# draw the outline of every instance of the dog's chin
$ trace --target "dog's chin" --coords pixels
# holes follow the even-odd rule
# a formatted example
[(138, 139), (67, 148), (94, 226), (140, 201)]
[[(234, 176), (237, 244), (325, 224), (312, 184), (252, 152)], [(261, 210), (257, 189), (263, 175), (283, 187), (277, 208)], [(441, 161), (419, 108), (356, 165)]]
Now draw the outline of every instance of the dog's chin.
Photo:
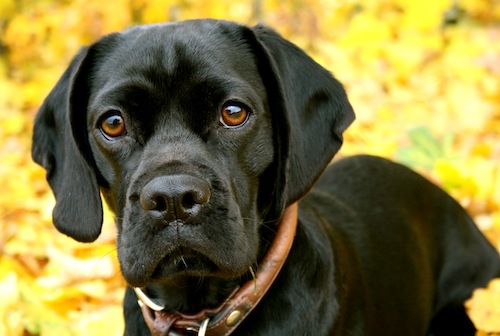
[(184, 251), (181, 253), (175, 253), (171, 255), (168, 255), (159, 262), (151, 276), (151, 282), (155, 283), (167, 281), (180, 276), (204, 277), (213, 276), (220, 272), (219, 267), (211, 259), (204, 255), (195, 251)]

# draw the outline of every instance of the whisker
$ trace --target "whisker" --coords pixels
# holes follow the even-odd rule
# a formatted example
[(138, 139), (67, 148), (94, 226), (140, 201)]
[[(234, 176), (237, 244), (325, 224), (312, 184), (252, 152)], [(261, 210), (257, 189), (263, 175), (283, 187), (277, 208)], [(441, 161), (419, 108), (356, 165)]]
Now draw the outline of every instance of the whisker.
[(185, 260), (183, 255), (181, 253), (181, 257), (180, 255), (181, 259), (181, 261), (182, 261), (186, 269), (188, 269), (189, 268), (186, 261)]

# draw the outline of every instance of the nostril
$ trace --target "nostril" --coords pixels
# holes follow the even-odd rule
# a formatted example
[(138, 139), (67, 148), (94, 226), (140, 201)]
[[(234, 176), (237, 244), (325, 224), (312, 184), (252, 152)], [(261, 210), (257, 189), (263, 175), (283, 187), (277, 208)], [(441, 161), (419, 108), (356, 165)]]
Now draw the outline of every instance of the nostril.
[(153, 209), (150, 209), (162, 212), (163, 212), (167, 210), (167, 202), (165, 198), (161, 196), (157, 196), (154, 200), (155, 205)]
[(193, 208), (196, 204), (198, 204), (195, 200), (195, 196), (191, 193), (185, 193), (187, 194), (183, 195), (181, 202), (182, 207), (185, 209), (189, 209)]
[(143, 191), (140, 197), (140, 201), (141, 207), (145, 210), (156, 211), (163, 212), (167, 210), (168, 206), (168, 195), (165, 195), (159, 192), (155, 192), (151, 193), (147, 191)]

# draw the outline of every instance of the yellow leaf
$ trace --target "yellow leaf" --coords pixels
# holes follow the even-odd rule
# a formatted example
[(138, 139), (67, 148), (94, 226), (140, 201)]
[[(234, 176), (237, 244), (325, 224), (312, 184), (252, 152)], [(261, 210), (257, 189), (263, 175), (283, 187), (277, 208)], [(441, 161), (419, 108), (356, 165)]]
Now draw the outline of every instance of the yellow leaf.
[(98, 336), (119, 336), (123, 335), (124, 326), (123, 319), (123, 311), (121, 306), (113, 306), (111, 307), (106, 307), (98, 309), (90, 313), (88, 313), (83, 316), (75, 315), (75, 324), (73, 328), (74, 336), (85, 336), (89, 335)]
[[(380, 50), (384, 43), (391, 39), (392, 33), (389, 27), (382, 21), (377, 18), (373, 13), (366, 11), (359, 13), (352, 19), (348, 30), (345, 35), (340, 38), (339, 42), (343, 46), (347, 47), (358, 46), (363, 46), (363, 49), (369, 49)], [(375, 55), (369, 55), (372, 57)]]
[(500, 319), (498, 318), (500, 315), (500, 279), (496, 279), (491, 281), (486, 289), (477, 289), (470, 300), (466, 302), (466, 306), (470, 318), (478, 329), (488, 332), (500, 332)]
[(17, 134), (24, 130), (26, 126), (26, 117), (18, 113), (12, 113), (8, 116), (6, 116), (2, 118), (0, 118), (0, 122), (2, 125), (2, 131), (4, 132), (3, 136), (13, 135)]
[[(456, 163), (456, 162), (449, 160), (442, 159), (438, 159), (435, 164), (435, 170), (438, 176), (439, 176), (438, 180), (442, 183), (444, 188), (454, 195), (454, 196), (459, 198), (460, 195), (466, 195), (470, 196), (475, 195), (478, 189), (477, 185), (474, 179), (469, 175), (463, 172), (461, 162)], [(457, 192), (460, 191), (460, 194)]]
[(43, 336), (47, 335), (70, 336), (70, 330), (63, 317), (42, 302), (38, 294), (41, 289), (35, 284), (30, 284), (20, 283), (20, 289), (22, 297), (24, 314), (24, 324), (28, 332), (31, 334)]
[(111, 256), (107, 255), (100, 257), (85, 259), (76, 258), (70, 255), (64, 253), (50, 246), (47, 251), (50, 261), (46, 268), (47, 275), (37, 279), (37, 282), (42, 286), (51, 288), (55, 288), (78, 282), (94, 279), (105, 279), (113, 277), (116, 273), (113, 260)]
[[(0, 3), (0, 20), (5, 20), (11, 17), (15, 13), (16, 7), (16, 1), (14, 0), (2, 0)], [(0, 29), (0, 34), (1, 32), (1, 27)]]
[[(18, 277), (14, 272), (10, 272), (0, 279), (0, 296), (2, 299), (0, 302), (0, 311), (4, 312), (12, 306), (15, 306), (20, 297), (19, 292), (17, 285)], [(4, 316), (4, 314), (0, 314), (0, 316)]]
[[(20, 295), (18, 285), (18, 277), (15, 272), (11, 272), (0, 278), (0, 296), (2, 299), (0, 302), (0, 335), (22, 336), (24, 329), (20, 312), (16, 308), (19, 304)], [(1, 266), (5, 268), (5, 265)]]
[(437, 30), (442, 24), (444, 12), (451, 6), (451, 2), (448, 0), (433, 0), (432, 5), (426, 1), (418, 1), (396, 0), (395, 1), (403, 11), (402, 25), (406, 27), (422, 31)]
[(18, 277), (31, 280), (31, 276), (21, 264), (16, 260), (6, 255), (0, 257), (0, 281), (4, 281), (2, 279), (7, 279), (11, 280), (11, 274), (13, 271), (16, 275)]

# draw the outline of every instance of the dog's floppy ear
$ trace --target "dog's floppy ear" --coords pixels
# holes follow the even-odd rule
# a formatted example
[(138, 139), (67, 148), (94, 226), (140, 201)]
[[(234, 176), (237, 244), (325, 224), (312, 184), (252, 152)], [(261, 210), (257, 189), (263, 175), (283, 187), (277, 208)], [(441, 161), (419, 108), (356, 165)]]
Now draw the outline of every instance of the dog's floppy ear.
[[(87, 87), (81, 87), (75, 83), (75, 79), (79, 73), (87, 71), (84, 65), (89, 49), (84, 47), (74, 58), (68, 68), (45, 100), (38, 113), (35, 122), (33, 135), (32, 156), (35, 161), (46, 169), (46, 175), (47, 179), (56, 199), (56, 204), (53, 210), (53, 222), (57, 229), (63, 233), (81, 242), (90, 242), (96, 240), (101, 231), (103, 213), (95, 164), (80, 150), (78, 141), (84, 141), (88, 143), (88, 139), (75, 139), (71, 115), (73, 113), (70, 102), (70, 96), (75, 95), (80, 97), (88, 95)], [(86, 106), (84, 106), (83, 116), (78, 116), (79, 124), (73, 126), (86, 130)]]
[[(288, 149), (280, 149), (282, 157), (277, 160), (286, 160), (286, 179), (284, 188), (285, 198), (285, 203), (289, 204), (299, 199), (309, 190), (339, 149), (343, 141), (343, 131), (354, 121), (354, 113), (341, 83), (336, 80), (328, 71), (318, 64), (297, 47), (269, 28), (260, 25), (253, 28), (257, 39), (265, 50), (267, 61), (272, 63), (270, 71), (274, 73), (274, 79), (269, 79), (269, 74), (262, 74), (264, 81), (270, 80), (276, 83), (265, 83), (268, 88), (268, 97), (276, 135), (275, 143), (279, 147), (288, 145)], [(269, 85), (278, 86), (281, 92), (277, 92), (273, 88), (269, 89)]]

